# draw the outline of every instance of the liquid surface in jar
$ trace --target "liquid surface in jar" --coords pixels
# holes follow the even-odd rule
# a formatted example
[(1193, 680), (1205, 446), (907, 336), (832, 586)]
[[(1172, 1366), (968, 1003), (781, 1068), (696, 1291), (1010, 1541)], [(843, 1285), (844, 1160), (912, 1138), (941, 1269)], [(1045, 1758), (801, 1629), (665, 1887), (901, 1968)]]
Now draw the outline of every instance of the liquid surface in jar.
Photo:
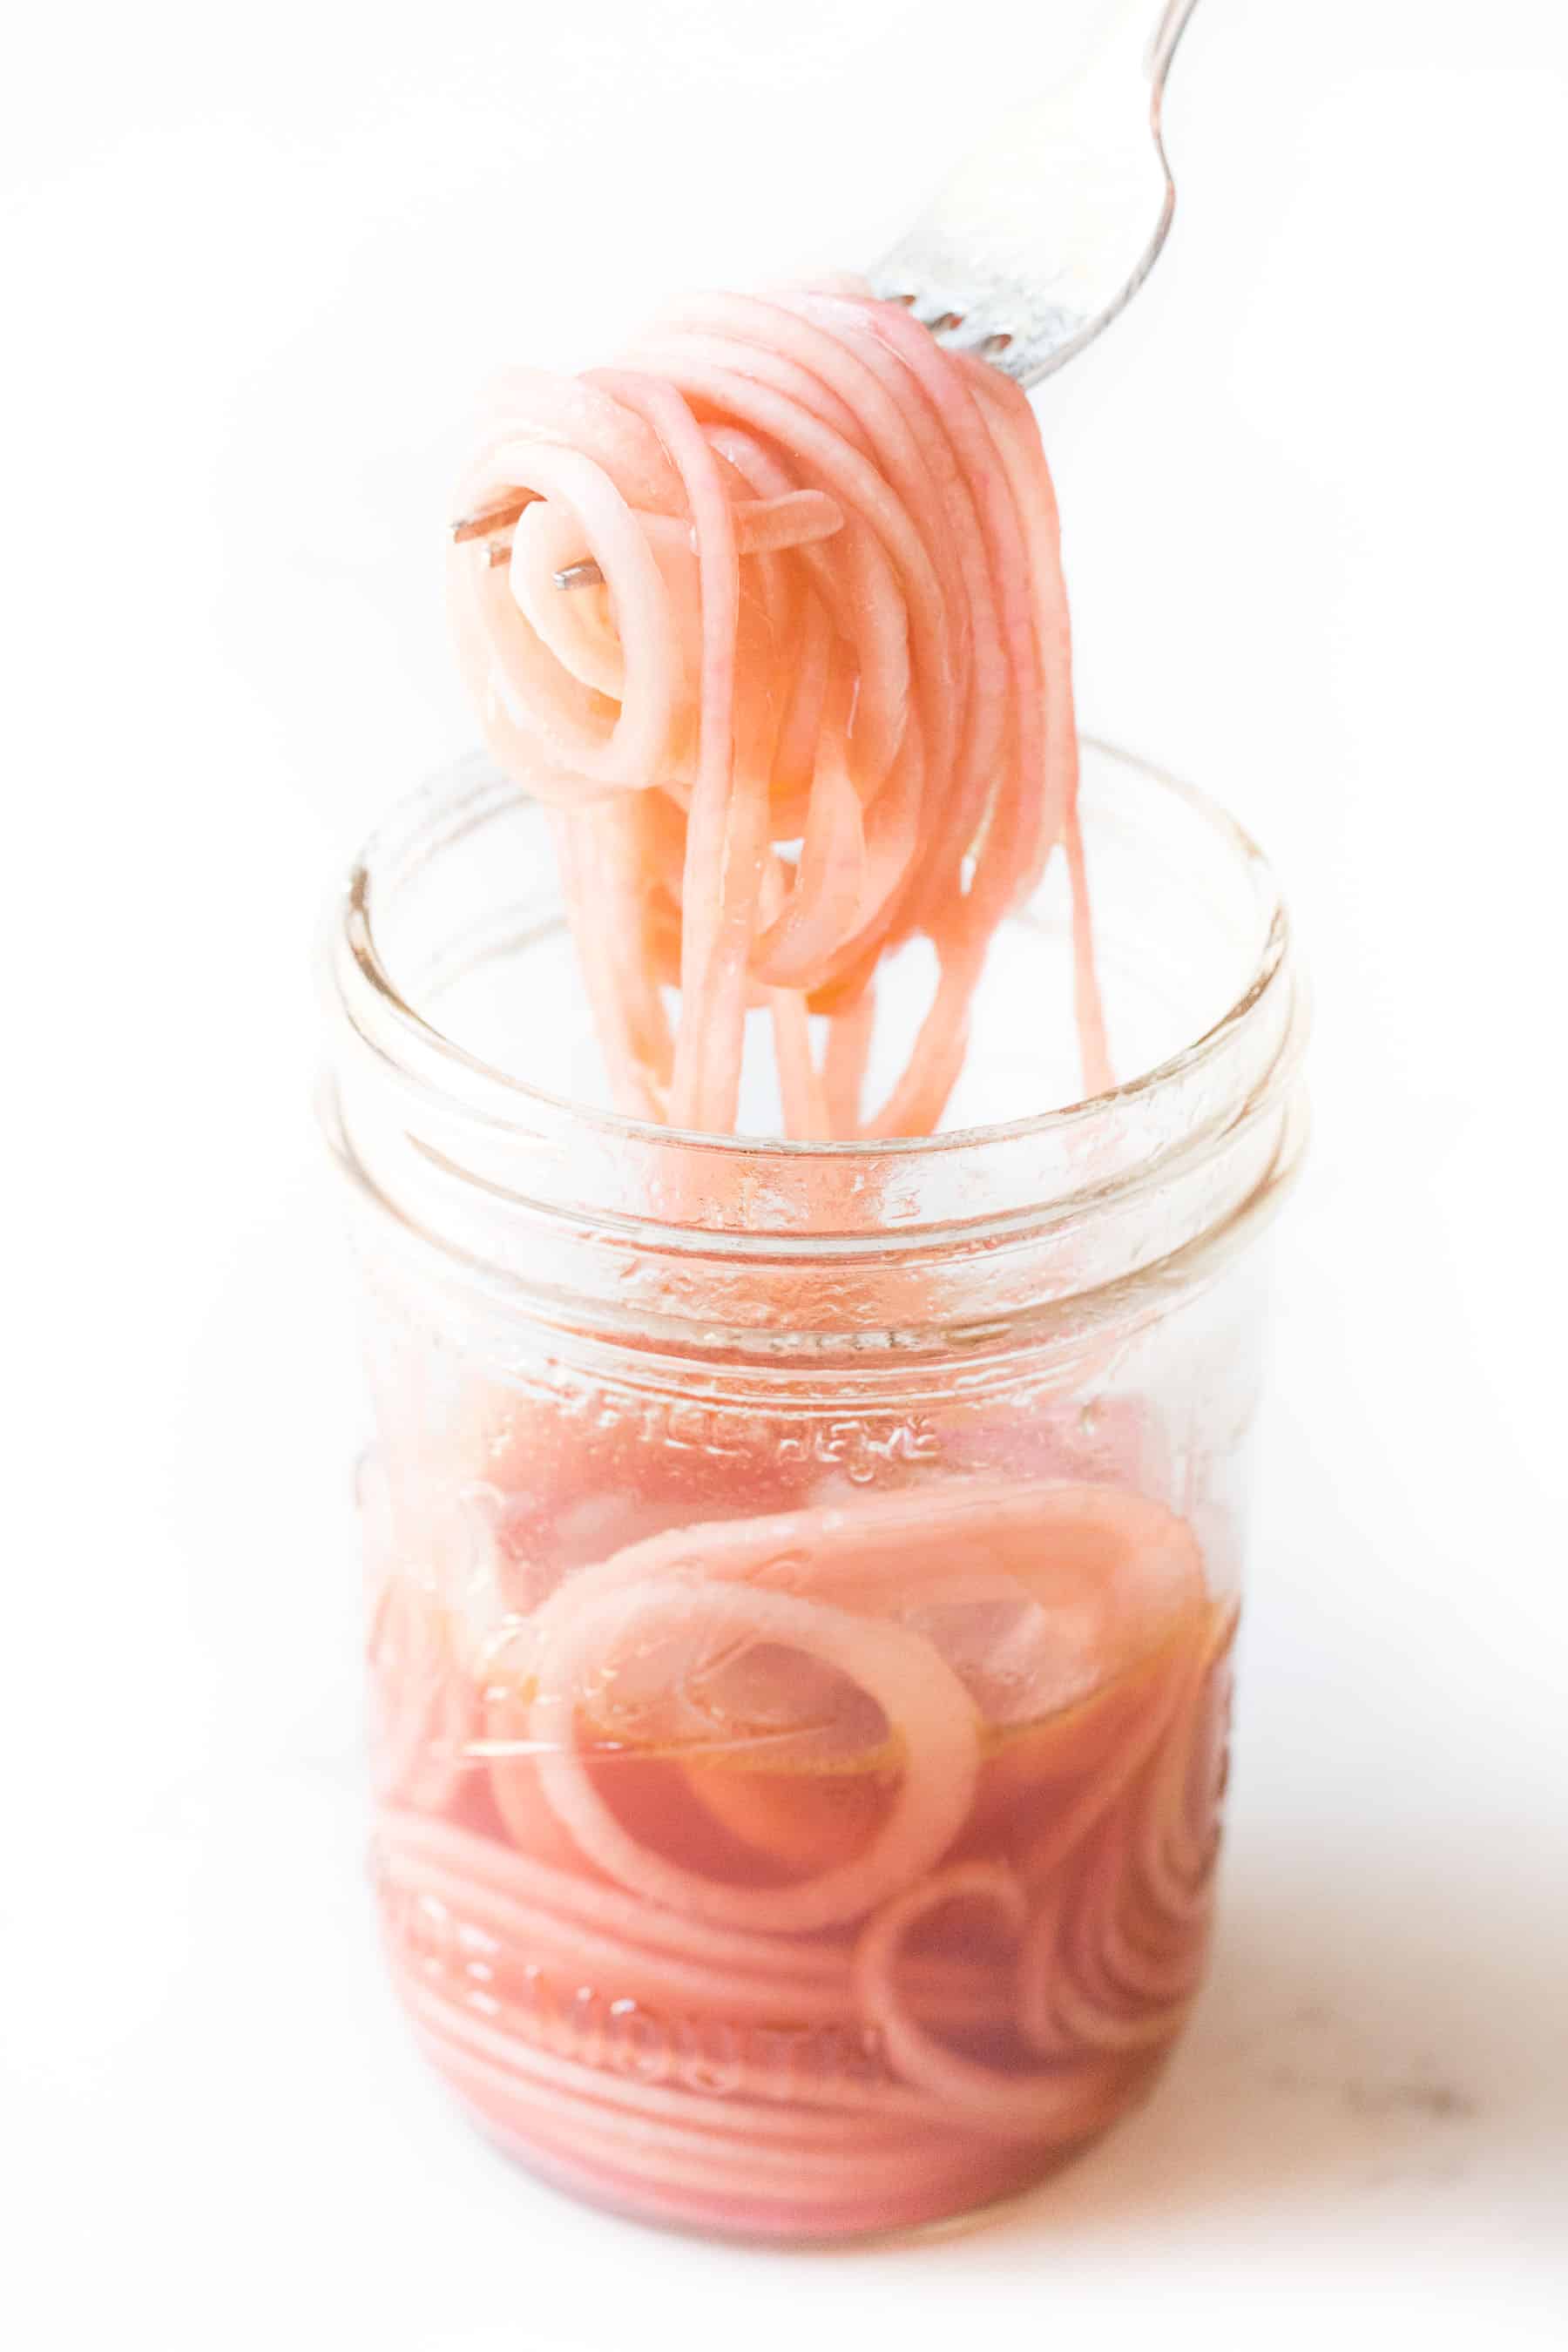
[[(836, 1479), (773, 1451), (693, 1456), (649, 1433), (560, 1433), (545, 1403), (521, 1402), (456, 1441), (392, 1428), (384, 1508), (371, 1531), (380, 1899), (398, 1988), (428, 2055), (493, 2135), (561, 2185), (642, 2216), (757, 2236), (843, 2237), (934, 2220), (1023, 2187), (1142, 2096), (1180, 2027), (1203, 1969), (1221, 1790), (1233, 1609), (1214, 1593), (1192, 1528), (1126, 1475), (1066, 1474), (1024, 1440), (964, 1475), (894, 1448)], [(746, 1058), (765, 1034), (787, 1135), (837, 1142), (933, 1130), (963, 1066), (971, 1000), (995, 930), (1058, 857), (1071, 884), (1077, 1028), (1085, 1093), (1110, 1084), (1079, 830), (1068, 633), (1052, 486), (1027, 401), (994, 370), (942, 349), (900, 309), (838, 289), (690, 302), (649, 331), (620, 366), (568, 382), (521, 374), (503, 386), (464, 487), (451, 583), (459, 647), (494, 753), (552, 809), (564, 897), (615, 1101), (637, 1118), (733, 1134)], [(877, 988), (891, 954), (917, 939), (932, 951), (938, 978), (906, 1065), (881, 1102), (867, 1099)], [(874, 1228), (879, 1201), (822, 1160), (823, 1229)], [(921, 1314), (919, 1271), (889, 1276), (900, 1314)]]

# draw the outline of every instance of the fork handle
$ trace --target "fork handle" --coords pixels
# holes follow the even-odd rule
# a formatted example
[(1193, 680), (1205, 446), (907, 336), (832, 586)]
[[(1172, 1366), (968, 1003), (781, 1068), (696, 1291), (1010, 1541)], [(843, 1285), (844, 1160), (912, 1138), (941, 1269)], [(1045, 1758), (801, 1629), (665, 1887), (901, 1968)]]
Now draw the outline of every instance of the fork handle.
[(1164, 0), (1160, 17), (1149, 45), (1147, 55), (1147, 71), (1157, 92), (1162, 88), (1181, 37), (1198, 0)]
[(963, 161), (921, 217), (869, 273), (875, 292), (909, 305), (949, 346), (976, 352), (1027, 390), (1044, 380), (1116, 318), (1147, 275), (1164, 241), (1173, 212), (1174, 190), (1163, 142), (1161, 120), (1164, 77), (1197, 0), (1100, 0), (1089, 37), (1074, 63), (1041, 99), (993, 120), (984, 142)]
[(1156, 105), (1168, 68), (1197, 0), (1160, 0), (1157, 8), (1151, 9), (1151, 0), (1101, 0), (1100, 24), (1089, 31), (1080, 60), (1068, 86), (1091, 84), (1097, 91), (1125, 94), (1130, 79), (1135, 76), (1149, 82)]

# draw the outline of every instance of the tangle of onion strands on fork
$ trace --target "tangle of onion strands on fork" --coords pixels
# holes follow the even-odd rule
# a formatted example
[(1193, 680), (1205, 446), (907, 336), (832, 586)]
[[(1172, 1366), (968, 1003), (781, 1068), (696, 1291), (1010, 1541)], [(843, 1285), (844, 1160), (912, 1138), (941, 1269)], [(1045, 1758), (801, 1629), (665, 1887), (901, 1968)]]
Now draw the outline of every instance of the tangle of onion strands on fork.
[[(453, 551), (452, 595), (460, 656), (496, 757), (553, 809), (564, 895), (616, 1101), (627, 1114), (715, 1133), (735, 1129), (749, 1008), (770, 1013), (785, 1129), (796, 1138), (920, 1135), (936, 1127), (963, 1064), (971, 1002), (992, 937), (1060, 850), (1072, 894), (1077, 1014), (1086, 1092), (1110, 1084), (1077, 823), (1077, 745), (1057, 513), (1036, 423), (1025, 395), (996, 372), (945, 351), (899, 306), (826, 290), (691, 300), (647, 332), (620, 366), (569, 381), (523, 373), (508, 378), (462, 490), (466, 513), (503, 517), (511, 544), (468, 525)], [(938, 981), (906, 1068), (879, 1108), (861, 1103), (874, 973), (891, 950), (921, 935), (935, 950)], [(591, 562), (598, 583), (562, 590), (556, 573)], [(671, 1024), (663, 992), (679, 986), (679, 1018)]]

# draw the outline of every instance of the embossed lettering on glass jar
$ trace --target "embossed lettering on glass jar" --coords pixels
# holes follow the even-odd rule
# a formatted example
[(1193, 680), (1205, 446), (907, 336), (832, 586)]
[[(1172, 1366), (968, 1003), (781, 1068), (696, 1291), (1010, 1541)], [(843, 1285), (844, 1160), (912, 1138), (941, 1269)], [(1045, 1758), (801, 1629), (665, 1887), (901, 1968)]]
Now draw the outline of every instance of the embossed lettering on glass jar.
[[(1120, 754), (1089, 748), (1081, 807), (1118, 1091), (1074, 1103), (1067, 896), (1056, 877), (995, 942), (952, 1129), (921, 1141), (812, 1145), (677, 1135), (594, 1107), (596, 1063), (538, 811), (478, 763), (417, 796), (376, 836), (353, 877), (330, 959), (336, 1011), (325, 1120), (354, 1198), (376, 1434), (361, 1465), (378, 1810), (374, 1871), (391, 1967), (417, 2039), (487, 2131), (547, 2179), (622, 2211), (745, 2236), (813, 2241), (944, 2219), (1026, 2187), (1147, 2094), (1200, 1986), (1211, 1916), (1240, 1564), (1244, 1444), (1257, 1398), (1261, 1234), (1300, 1156), (1302, 1013), (1283, 915), (1258, 853), (1212, 803)], [(911, 950), (879, 1013), (892, 1060), (927, 977)]]

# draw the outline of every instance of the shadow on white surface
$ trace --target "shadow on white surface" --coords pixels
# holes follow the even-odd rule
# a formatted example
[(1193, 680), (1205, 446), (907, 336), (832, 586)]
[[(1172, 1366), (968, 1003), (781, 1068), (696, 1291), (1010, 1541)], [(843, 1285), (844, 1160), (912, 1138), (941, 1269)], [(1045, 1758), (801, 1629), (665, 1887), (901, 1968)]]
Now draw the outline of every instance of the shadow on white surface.
[(1142, 2233), (1147, 2225), (1254, 2221), (1356, 2205), (1372, 2223), (1380, 2210), (1417, 2206), (1436, 2216), (1452, 2191), (1483, 2173), (1509, 2178), (1514, 2225), (1543, 2250), (1557, 2241), (1549, 2183), (1568, 2179), (1568, 2101), (1553, 1988), (1568, 1979), (1568, 1926), (1520, 1878), (1508, 1899), (1468, 1900), (1452, 1853), (1412, 1853), (1386, 1865), (1330, 1847), (1293, 1858), (1287, 1850), (1230, 1888), (1211, 1982), (1185, 2044), (1145, 2111), (990, 2226), (996, 2248)]

